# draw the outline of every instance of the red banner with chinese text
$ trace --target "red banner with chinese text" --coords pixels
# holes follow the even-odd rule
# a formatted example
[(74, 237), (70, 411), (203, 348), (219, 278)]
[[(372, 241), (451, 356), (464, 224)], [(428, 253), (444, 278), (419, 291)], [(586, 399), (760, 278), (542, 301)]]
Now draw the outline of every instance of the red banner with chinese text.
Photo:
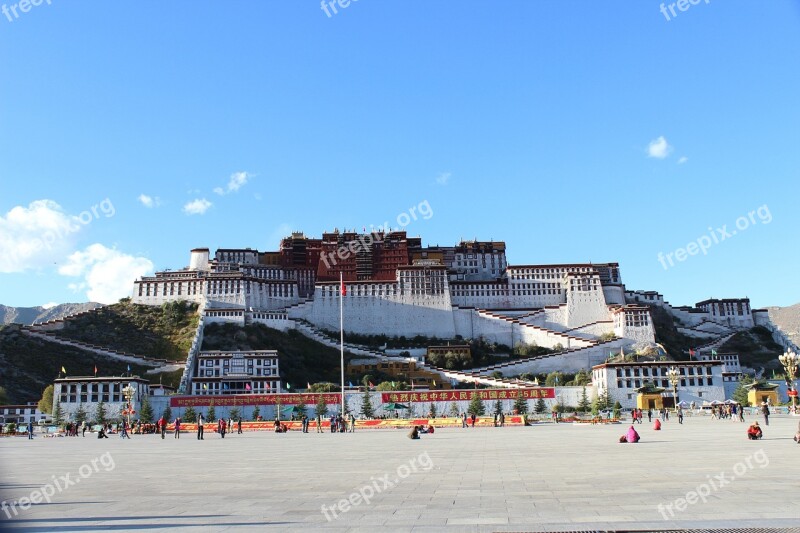
[(520, 396), (524, 399), (555, 399), (555, 388), (525, 388), (523, 389), (494, 389), (452, 390), (417, 392), (411, 392), (407, 391), (382, 393), (380, 400), (384, 403), (425, 402), (468, 401), (473, 399), (476, 395), (482, 400), (515, 400)]
[(297, 405), (302, 401), (308, 405), (312, 406), (317, 404), (321, 395), (327, 404), (341, 404), (341, 395), (337, 393), (299, 393), (297, 394), (257, 394), (235, 395), (209, 395), (187, 396), (174, 396), (170, 398), (170, 407), (194, 407), (221, 406), (232, 407), (239, 406), (274, 405), (278, 403), (278, 397), (281, 405)]

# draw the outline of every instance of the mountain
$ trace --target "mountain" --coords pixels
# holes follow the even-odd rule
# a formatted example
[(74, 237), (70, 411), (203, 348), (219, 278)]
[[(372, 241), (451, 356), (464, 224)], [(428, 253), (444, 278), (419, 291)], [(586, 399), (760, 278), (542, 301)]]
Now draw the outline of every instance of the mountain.
[(0, 324), (6, 324), (17, 323), (25, 325), (30, 325), (36, 322), (40, 322), (62, 318), (66, 316), (100, 307), (101, 303), (89, 302), (87, 303), (71, 303), (59, 304), (49, 308), (45, 308), (40, 306), (34, 307), (11, 307), (0, 304)]
[(787, 307), (767, 307), (769, 316), (772, 322), (788, 336), (796, 345), (800, 345), (800, 303)]

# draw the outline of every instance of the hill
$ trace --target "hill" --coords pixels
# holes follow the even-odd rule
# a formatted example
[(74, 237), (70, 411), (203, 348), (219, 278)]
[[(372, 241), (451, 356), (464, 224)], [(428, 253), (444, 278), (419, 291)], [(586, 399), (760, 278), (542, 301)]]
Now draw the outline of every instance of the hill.
[(123, 299), (117, 304), (103, 307), (95, 311), (67, 320), (63, 329), (54, 331), (57, 336), (139, 355), (167, 359), (173, 361), (185, 361), (199, 320), (196, 304), (184, 302), (167, 303), (157, 307), (129, 303), (129, 299)]
[(800, 345), (800, 303), (787, 307), (767, 307), (770, 320), (790, 338), (796, 345)]
[(70, 303), (60, 304), (49, 308), (45, 308), (40, 306), (34, 307), (13, 307), (0, 305), (0, 324), (8, 324), (15, 323), (25, 325), (52, 320), (60, 319), (73, 314), (94, 309), (102, 305), (98, 303), (90, 302), (88, 303)]
[[(63, 365), (69, 375), (94, 376), (94, 368), (96, 364), (100, 375), (121, 375), (127, 372), (128, 363), (107, 358), (90, 352), (37, 338), (30, 337), (22, 333), (18, 325), (0, 325), (0, 385), (7, 390), (9, 403), (24, 403), (30, 401), (38, 401), (44, 388), (53, 382)], [(180, 373), (163, 374), (164, 384), (176, 385), (180, 378)], [(143, 376), (150, 367), (131, 364), (131, 373)]]
[(676, 360), (689, 360), (689, 348), (693, 349), (713, 339), (713, 337), (703, 338), (694, 337), (686, 335), (678, 331), (677, 327), (679, 324), (668, 312), (659, 306), (649, 306), (654, 326), (656, 342), (662, 345), (667, 350), (668, 354)]
[(778, 361), (778, 356), (782, 354), (784, 350), (779, 344), (775, 343), (769, 330), (760, 325), (747, 331), (738, 332), (717, 350), (721, 353), (735, 353), (739, 354), (741, 366), (761, 370), (773, 370), (782, 372), (783, 368)]
[[(204, 328), (203, 350), (261, 350), (274, 349), (278, 351), (279, 359), (279, 371), (283, 383), (290, 383), (295, 388), (305, 388), (306, 383), (327, 382), (340, 383), (340, 352), (308, 338), (293, 329), (284, 333), (261, 324), (255, 324), (242, 327), (231, 324), (210, 324)], [(354, 356), (345, 353), (345, 364)]]

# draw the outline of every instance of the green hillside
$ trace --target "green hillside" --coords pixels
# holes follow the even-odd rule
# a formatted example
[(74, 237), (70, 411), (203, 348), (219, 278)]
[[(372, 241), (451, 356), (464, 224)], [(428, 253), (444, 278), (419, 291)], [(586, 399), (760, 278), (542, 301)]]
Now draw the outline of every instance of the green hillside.
[[(306, 388), (306, 383), (327, 382), (340, 383), (340, 352), (306, 337), (293, 329), (284, 333), (261, 324), (248, 325), (243, 328), (232, 324), (210, 324), (204, 328), (203, 350), (261, 350), (274, 349), (278, 351), (279, 359), (279, 371), (283, 383), (290, 383), (295, 388)], [(352, 355), (345, 353), (346, 362), (351, 359)]]
[(773, 340), (770, 332), (762, 326), (758, 326), (747, 331), (736, 333), (731, 339), (721, 346), (718, 352), (723, 353), (735, 353), (739, 354), (741, 365), (758, 370), (762, 369), (773, 370), (782, 373), (783, 368), (777, 358), (783, 353), (783, 348)]
[[(44, 388), (53, 382), (63, 365), (69, 375), (78, 375), (89, 376), (94, 375), (94, 367), (97, 366), (99, 375), (121, 375), (127, 372), (128, 363), (111, 359), (86, 351), (24, 335), (18, 325), (0, 326), (0, 386), (7, 390), (9, 403), (24, 403), (30, 401), (38, 401)], [(163, 384), (176, 385), (180, 377), (179, 371), (163, 375)], [(131, 364), (131, 373), (145, 377), (145, 373), (150, 367)]]
[(54, 332), (58, 336), (134, 354), (183, 362), (187, 356), (199, 319), (196, 304), (185, 302), (166, 303), (161, 306), (149, 306), (130, 303), (129, 299), (123, 299), (118, 303), (66, 321), (64, 329)]

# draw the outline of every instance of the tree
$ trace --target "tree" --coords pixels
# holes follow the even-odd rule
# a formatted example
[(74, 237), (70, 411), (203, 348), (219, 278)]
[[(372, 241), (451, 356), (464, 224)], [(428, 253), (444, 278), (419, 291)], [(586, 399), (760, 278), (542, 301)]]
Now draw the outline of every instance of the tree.
[(732, 394), (732, 400), (735, 401), (743, 406), (749, 406), (748, 391), (745, 387), (750, 384), (755, 380), (749, 375), (744, 375), (740, 381), (738, 385)]
[(97, 404), (94, 417), (94, 422), (97, 424), (105, 424), (107, 420), (107, 416), (104, 402), (101, 401)]
[(518, 414), (528, 414), (528, 404), (527, 399), (525, 399), (521, 393), (518, 393), (517, 397), (514, 402), (513, 409), (517, 411)]
[(592, 411), (597, 412), (608, 409), (613, 405), (609, 396), (608, 389), (603, 389), (603, 391), (597, 396), (592, 404)]
[(143, 422), (149, 424), (153, 422), (154, 413), (148, 397), (149, 396), (144, 396), (141, 406), (139, 419)]
[(494, 414), (498, 416), (502, 413), (502, 404), (500, 400), (497, 400), (494, 405)]
[(547, 411), (547, 407), (544, 399), (540, 397), (537, 401), (535, 407), (535, 412), (538, 414), (543, 414)]
[(583, 369), (577, 373), (572, 381), (574, 386), (585, 386), (591, 383), (592, 380), (591, 375), (587, 370)]
[(171, 406), (167, 405), (164, 410), (162, 414), (162, 418), (163, 417), (165, 421), (170, 422), (172, 415)]
[(53, 413), (53, 405), (54, 385), (50, 384), (44, 390), (41, 398), (38, 403), (38, 408), (40, 412), (45, 413)]
[(75, 420), (79, 425), (83, 422), (87, 420), (87, 414), (82, 403), (80, 403), (74, 414)]
[(579, 402), (576, 410), (582, 413), (585, 413), (591, 410), (591, 403), (588, 398), (586, 388), (584, 385), (582, 392), (581, 398)]
[(207, 413), (206, 420), (211, 421), (212, 421), (216, 420), (216, 416), (215, 407), (212, 403), (209, 407)]
[(374, 418), (374, 410), (371, 401), (369, 387), (365, 386), (361, 408), (361, 413), (365, 418), (369, 419)]
[(327, 416), (328, 408), (327, 404), (325, 400), (324, 395), (321, 394), (318, 399), (318, 401), (315, 407), (315, 415), (323, 418)]
[(429, 408), (429, 418), (435, 419), (437, 415), (437, 411), (435, 403), (431, 402)]
[(621, 409), (621, 405), (619, 401), (614, 402), (613, 411), (613, 417), (615, 418), (619, 418)]
[(549, 387), (553, 387), (559, 385), (565, 385), (564, 375), (560, 372), (552, 372), (547, 375), (545, 382), (545, 386)]
[(301, 417), (307, 415), (307, 409), (308, 407), (305, 401), (301, 395), (301, 397), (299, 402), (296, 406), (295, 410), (297, 414)]
[(9, 403), (7, 391), (4, 387), (0, 387), (0, 405), (4, 405)]
[(55, 408), (53, 414), (54, 421), (56, 425), (60, 425), (63, 421), (64, 415), (63, 411), (59, 402), (55, 402)]
[(193, 423), (197, 422), (197, 414), (193, 406), (188, 406), (185, 411), (182, 420), (188, 423)]
[(485, 414), (485, 405), (477, 393), (470, 402), (467, 411), (470, 415), (481, 416)]
[(260, 416), (260, 410), (259, 406), (255, 406), (252, 413), (252, 419), (253, 421), (257, 421), (259, 416)]
[(456, 402), (452, 402), (450, 406), (449, 413), (452, 417), (457, 417), (460, 415), (460, 411), (457, 403)]

